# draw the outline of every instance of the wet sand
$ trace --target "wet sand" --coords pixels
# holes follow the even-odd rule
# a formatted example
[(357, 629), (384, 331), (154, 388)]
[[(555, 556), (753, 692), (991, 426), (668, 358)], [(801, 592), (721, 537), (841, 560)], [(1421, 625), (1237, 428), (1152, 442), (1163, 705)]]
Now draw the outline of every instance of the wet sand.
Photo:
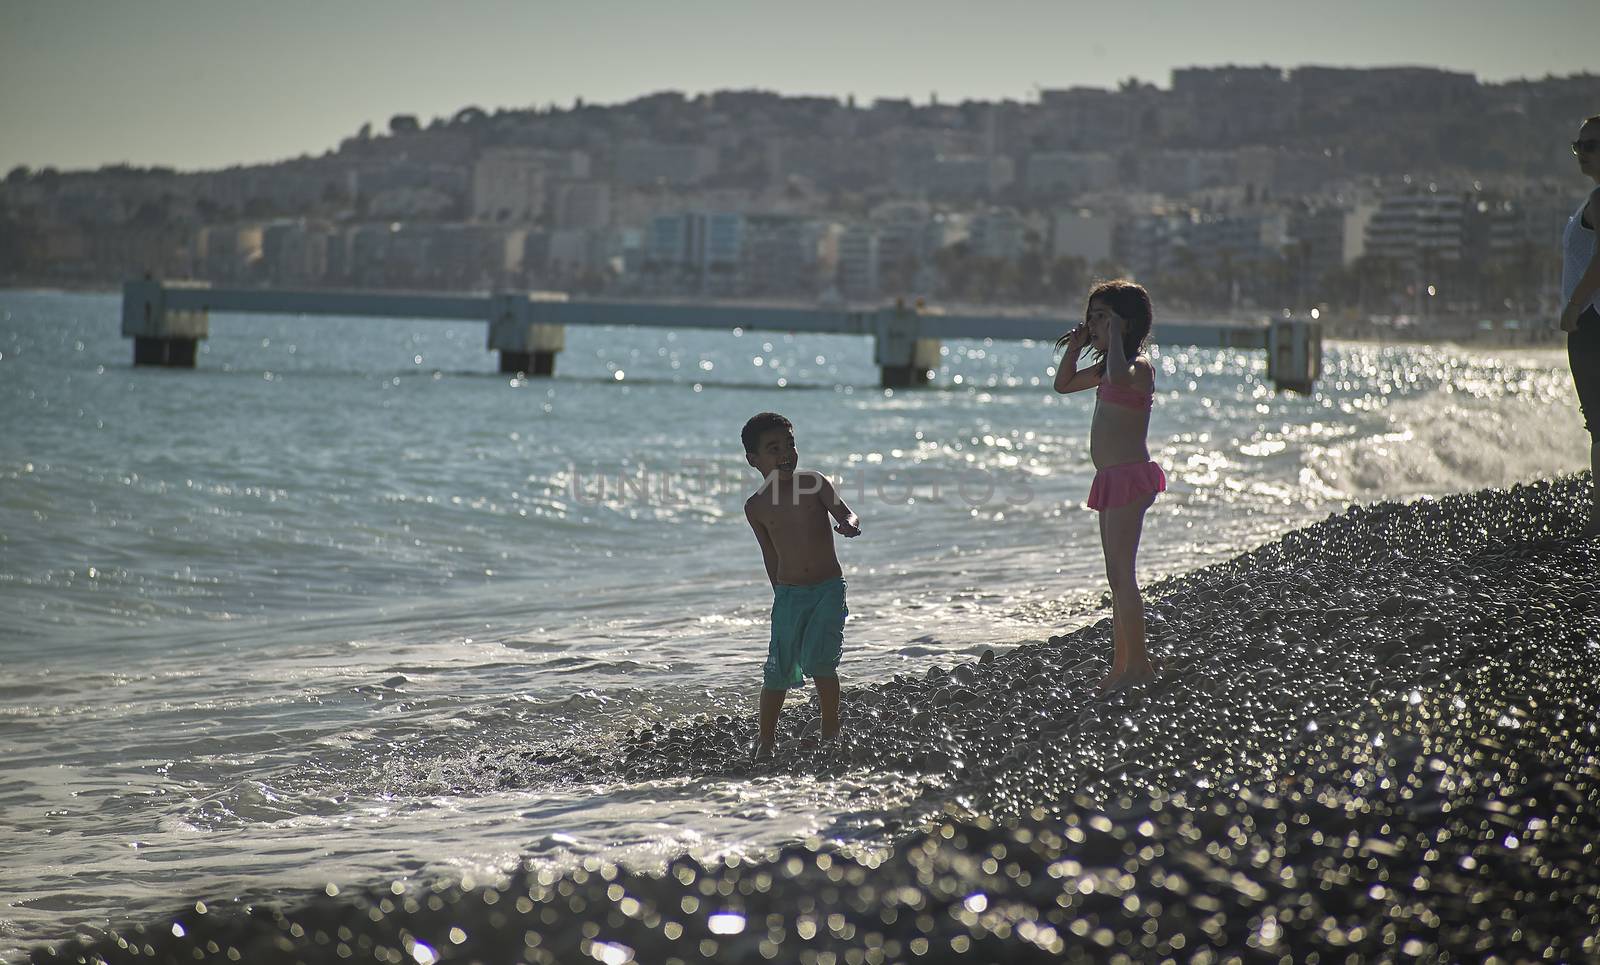
[(675, 863), (661, 876), (592, 863), (561, 876), (532, 872), (492, 886), (388, 884), (257, 907), (189, 905), (111, 938), (36, 950), (35, 961), (794, 961), (843, 963), (908, 961), (1331, 960), (1594, 960), (1600, 953), (1600, 540), (1578, 538), (1591, 485), (1587, 474), (1501, 490), (1353, 509), (1234, 559), (1146, 589), (1153, 649), (1168, 665), (1157, 679), (1102, 698), (1092, 690), (1110, 655), (1109, 621), (969, 664), (846, 690), (847, 744), (818, 748), (803, 734), (814, 711), (785, 713), (780, 758), (753, 769), (746, 761), (753, 722), (723, 715), (636, 731), (614, 745), (522, 748), (474, 757), (451, 776), (459, 792), (675, 777), (877, 772), (923, 789), (914, 806), (884, 816), (870, 839), (796, 847), (764, 862)]

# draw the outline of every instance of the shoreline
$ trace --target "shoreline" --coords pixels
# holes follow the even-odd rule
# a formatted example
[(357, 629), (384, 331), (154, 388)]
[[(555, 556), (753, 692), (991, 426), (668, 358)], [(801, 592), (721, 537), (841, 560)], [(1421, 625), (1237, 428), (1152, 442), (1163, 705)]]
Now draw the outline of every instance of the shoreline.
[[(1600, 704), (1586, 686), (1600, 675), (1600, 540), (1576, 539), (1590, 482), (1583, 474), (1430, 500), (1356, 506), (1228, 560), (1154, 583), (1146, 592), (1152, 643), (1169, 665), (1158, 679), (1098, 700), (1090, 693), (1109, 653), (1109, 620), (956, 667), (847, 690), (844, 709), (859, 738), (831, 758), (801, 750), (755, 770), (742, 760), (751, 722), (705, 717), (633, 732), (610, 747), (555, 745), (480, 755), (471, 764), (478, 786), (529, 788), (675, 777), (767, 778), (865, 769), (924, 782), (924, 797), (905, 811), (881, 815), (886, 856), (855, 859), (833, 846), (794, 847), (765, 862), (674, 863), (659, 877), (589, 862), (562, 875), (519, 875), (503, 885), (370, 887), (253, 908), (192, 907), (89, 943), (34, 949), (33, 960), (182, 961), (274, 958), (455, 960), (606, 961), (797, 959), (806, 952), (862, 961), (939, 960), (968, 953), (1003, 961), (1103, 960), (1119, 949), (1135, 958), (1220, 953), (1446, 956), (1583, 957), (1599, 953), (1600, 877), (1592, 843), (1600, 834)], [(785, 715), (785, 743), (799, 744), (801, 713)]]

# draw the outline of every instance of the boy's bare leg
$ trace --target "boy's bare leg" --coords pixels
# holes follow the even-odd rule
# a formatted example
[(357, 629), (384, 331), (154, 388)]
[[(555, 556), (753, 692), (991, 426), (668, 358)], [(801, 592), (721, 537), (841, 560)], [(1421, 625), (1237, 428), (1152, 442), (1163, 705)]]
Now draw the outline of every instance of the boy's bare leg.
[(775, 733), (778, 717), (786, 697), (786, 691), (763, 688), (759, 699), (758, 734), (758, 754), (771, 754), (775, 744)]
[(839, 710), (840, 685), (837, 677), (818, 677), (814, 679), (818, 695), (821, 712), (821, 735), (823, 739), (830, 739), (836, 736), (840, 730)]

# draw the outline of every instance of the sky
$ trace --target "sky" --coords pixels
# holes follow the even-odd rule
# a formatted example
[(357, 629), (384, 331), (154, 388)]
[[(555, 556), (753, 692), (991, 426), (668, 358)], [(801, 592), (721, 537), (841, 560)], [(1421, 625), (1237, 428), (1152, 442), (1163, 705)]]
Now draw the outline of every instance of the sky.
[(1116, 0), (1112, 2), (1021, 0), (805, 0), (570, 0), (566, 3), (382, 0), (0, 0), (0, 174), (18, 165), (82, 170), (113, 162), (204, 169), (323, 153), (370, 121), (380, 132), (395, 113), (448, 117), (467, 105), (487, 109), (620, 102), (653, 92), (760, 88), (786, 94), (927, 99), (1029, 100), (1040, 87), (1111, 86), (1130, 77), (1168, 87), (1172, 68), (1195, 65), (1425, 65), (1469, 72), (1486, 81), (1600, 70), (1593, 56), (1596, 0), (1275, 0)]

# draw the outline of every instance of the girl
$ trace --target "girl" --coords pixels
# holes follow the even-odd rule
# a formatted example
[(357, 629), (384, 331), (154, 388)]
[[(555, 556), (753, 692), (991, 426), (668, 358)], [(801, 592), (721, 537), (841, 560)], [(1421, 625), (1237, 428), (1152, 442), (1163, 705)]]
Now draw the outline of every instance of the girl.
[[(1099, 284), (1090, 293), (1084, 322), (1056, 343), (1066, 349), (1053, 383), (1057, 392), (1066, 394), (1097, 386), (1097, 401), (1091, 429), (1090, 454), (1097, 471), (1087, 500), (1090, 508), (1098, 511), (1103, 552), (1113, 601), (1114, 657), (1110, 671), (1098, 686), (1103, 691), (1149, 679), (1158, 669), (1147, 651), (1142, 597), (1135, 577), (1135, 561), (1144, 515), (1166, 484), (1163, 470), (1150, 459), (1146, 439), (1154, 389), (1154, 369), (1142, 351), (1152, 325), (1152, 306), (1147, 290), (1132, 281), (1118, 280)], [(1095, 364), (1081, 371), (1077, 365), (1085, 346), (1093, 349)]]

